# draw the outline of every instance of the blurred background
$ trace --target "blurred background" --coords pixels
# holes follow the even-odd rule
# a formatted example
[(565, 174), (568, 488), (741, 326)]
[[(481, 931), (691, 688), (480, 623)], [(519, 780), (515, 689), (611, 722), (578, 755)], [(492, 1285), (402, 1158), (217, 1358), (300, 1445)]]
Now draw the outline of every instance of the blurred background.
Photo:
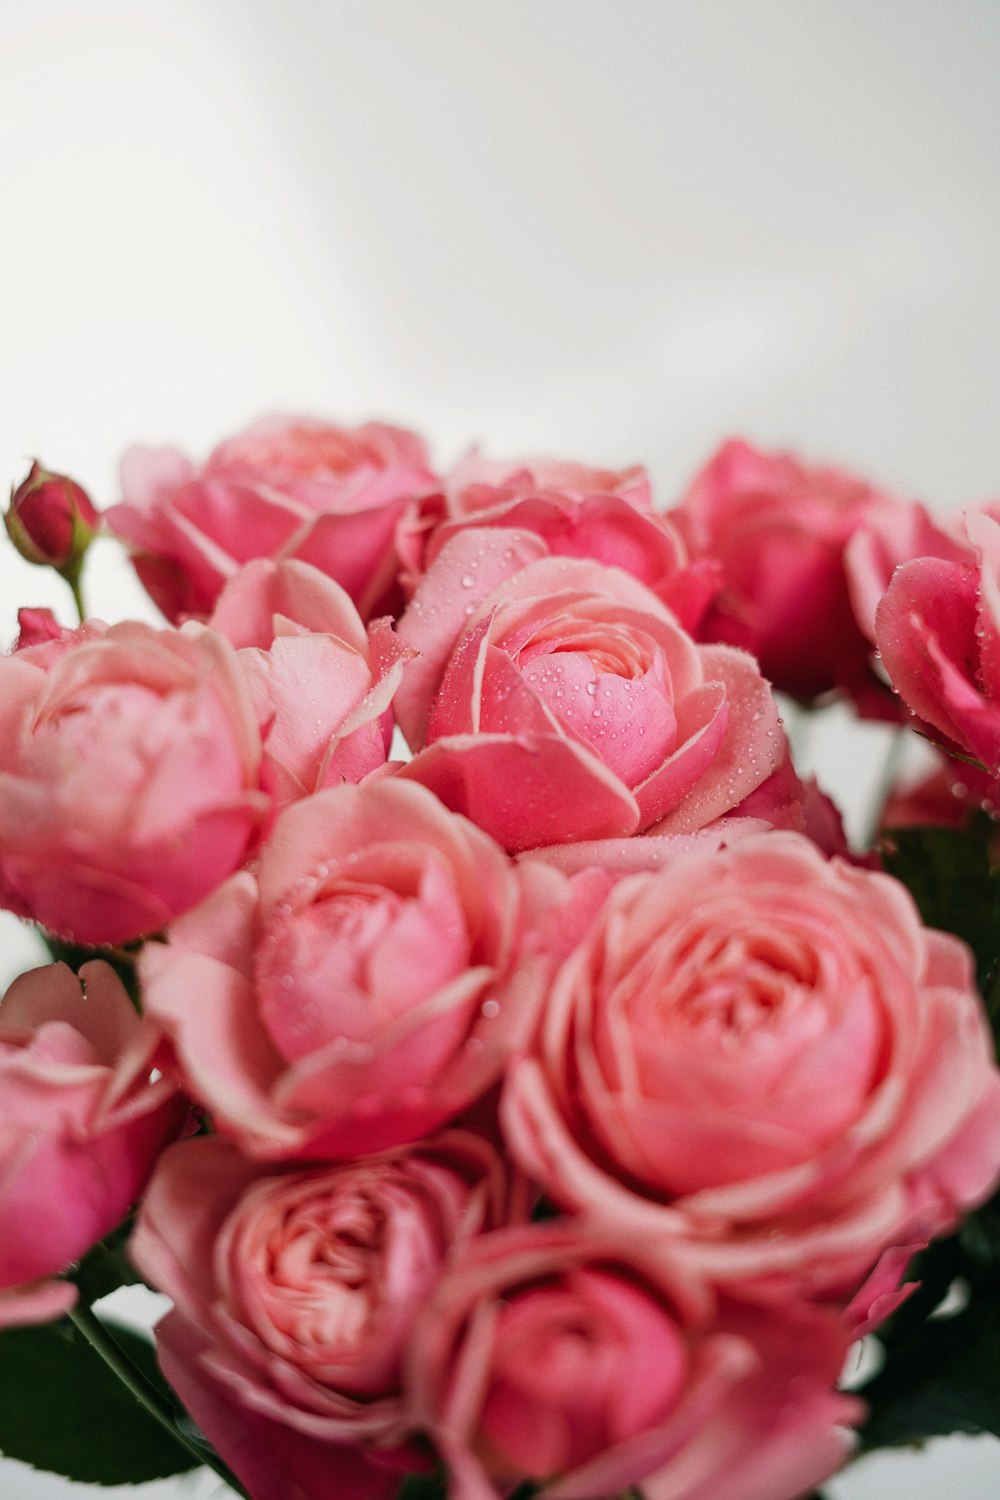
[[(1000, 495), (1000, 88), (1000, 9), (995, 0), (700, 0), (210, 0), (0, 2), (0, 191), (5, 212), (0, 249), (0, 482), (21, 480), (33, 455), (81, 480), (101, 506), (116, 500), (118, 457), (130, 442), (175, 443), (197, 457), (266, 411), (304, 412), (350, 423), (378, 416), (423, 430), (442, 465), (478, 440), (494, 458), (539, 450), (609, 465), (644, 461), (666, 506), (725, 434), (836, 461), (940, 510)], [(985, 1439), (938, 1442), (926, 1454), (878, 1456), (828, 1487), (835, 1500), (955, 1494), (981, 1500), (1000, 1492), (1000, 1445)], [(0, 548), (0, 646), (12, 642), (18, 603), (50, 604), (71, 619), (64, 587)], [(839, 724), (820, 757), (824, 780), (858, 818), (870, 746)], [(96, 614), (154, 616), (110, 544), (101, 544), (88, 580)], [(88, 1492), (0, 1460), (0, 1494), (13, 1500), (52, 1500)], [(31, 960), (31, 940), (6, 919), (1, 926), (3, 979)], [(149, 1500), (213, 1495), (208, 1478), (132, 1491)]]

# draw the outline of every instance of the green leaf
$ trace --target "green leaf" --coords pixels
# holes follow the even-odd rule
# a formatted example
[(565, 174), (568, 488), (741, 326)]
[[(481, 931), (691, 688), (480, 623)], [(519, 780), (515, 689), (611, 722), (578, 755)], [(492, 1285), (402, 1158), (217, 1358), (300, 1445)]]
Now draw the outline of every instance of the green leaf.
[(985, 996), (990, 994), (1000, 952), (1000, 880), (990, 864), (989, 842), (996, 834), (996, 825), (984, 818), (965, 830), (935, 827), (893, 829), (883, 857), (886, 869), (908, 887), (926, 924), (955, 934), (967, 942), (975, 955), (979, 987)]
[(954, 1432), (1000, 1434), (1000, 1291), (975, 1297), (972, 1304), (958, 1316), (929, 1320), (917, 1335), (894, 1349), (884, 1368), (859, 1393), (872, 1409), (861, 1434), (865, 1449), (903, 1445)]
[[(0, 1331), (0, 1451), (6, 1456), (79, 1482), (108, 1485), (139, 1483), (184, 1472), (195, 1467), (196, 1459), (153, 1419), (111, 1372), (86, 1341), (65, 1321), (53, 1324)], [(150, 1341), (126, 1329), (107, 1325), (126, 1354), (161, 1391), (166, 1391)]]

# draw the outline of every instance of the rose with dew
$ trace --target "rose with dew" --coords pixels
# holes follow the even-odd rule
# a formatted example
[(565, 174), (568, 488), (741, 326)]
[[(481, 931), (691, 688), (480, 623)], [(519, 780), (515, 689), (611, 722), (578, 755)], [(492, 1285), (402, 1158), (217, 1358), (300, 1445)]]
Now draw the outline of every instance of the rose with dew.
[(886, 1248), (941, 1234), (989, 1194), (1000, 1172), (1000, 1081), (968, 951), (955, 937), (924, 928), (908, 892), (893, 878), (823, 857), (810, 841), (791, 832), (742, 839), (727, 849), (679, 858), (662, 872), (618, 883), (588, 934), (562, 966), (551, 985), (534, 1058), (514, 1063), (501, 1109), (506, 1137), (514, 1157), (562, 1207), (587, 1210), (623, 1233), (662, 1242), (705, 1274), (774, 1296), (791, 1287), (797, 1294), (850, 1295)]
[[(428, 592), (412, 601), (399, 633), (422, 654), (407, 665), (395, 705), (398, 720), (416, 756), (399, 774), (429, 786), (447, 805), (469, 817), (514, 852), (554, 842), (629, 836), (657, 823), (663, 832), (690, 832), (735, 808), (781, 761), (783, 739), (773, 698), (751, 657), (727, 646), (697, 646), (653, 593), (622, 570), (575, 558), (538, 558), (509, 576), (503, 551), (517, 551), (497, 542), (497, 550), (484, 549), (479, 575), (490, 579), (488, 593), (462, 610), (462, 584), (476, 597), (483, 592), (471, 572), (460, 580), (457, 594), (433, 567), (426, 580)], [(440, 588), (434, 604), (429, 586)]]
[(545, 1500), (591, 1500), (639, 1487), (648, 1500), (794, 1500), (841, 1464), (851, 1445), (845, 1427), (861, 1415), (859, 1403), (834, 1391), (847, 1349), (847, 1336), (835, 1315), (792, 1306), (762, 1310), (725, 1298), (707, 1305), (674, 1268), (643, 1253), (637, 1241), (600, 1233), (581, 1220), (511, 1228), (477, 1237), (463, 1245), (429, 1302), (410, 1345), (407, 1373), (415, 1415), (433, 1438), (448, 1466), (451, 1500), (498, 1500), (526, 1479), (540, 1485)]
[(539, 922), (550, 891), (561, 897), (564, 881), (553, 870), (518, 871), (488, 835), (448, 811), (424, 788), (390, 777), (329, 790), (297, 802), (278, 815), (255, 870), (234, 876), (197, 909), (173, 924), (166, 944), (147, 944), (139, 964), (145, 1004), (172, 1038), (184, 1077), (219, 1125), (255, 1157), (348, 1157), (414, 1140), (467, 1108), (497, 1081), (509, 1056), (528, 1042), (549, 965), (528, 947), (528, 921)]
[(175, 1083), (153, 1070), (161, 1037), (152, 1022), (139, 1018), (111, 966), (95, 960), (82, 966), (79, 977), (61, 963), (25, 972), (13, 982), (0, 1005), (0, 1326), (56, 1318), (74, 1304), (76, 1291), (72, 1284), (48, 1279), (67, 1269), (120, 1221), (139, 1194), (162, 1145), (181, 1123)]
[(653, 513), (645, 471), (634, 469), (615, 474), (547, 460), (527, 460), (509, 465), (491, 464), (472, 455), (461, 462), (446, 481), (448, 513), (428, 536), (419, 571), (435, 575), (425, 586), (416, 575), (405, 580), (418, 599), (408, 614), (406, 628), (415, 647), (439, 646), (442, 581), (453, 580), (456, 587), (452, 610), (445, 609), (457, 633), (470, 604), (478, 604), (499, 581), (529, 561), (545, 555), (584, 558), (620, 568), (643, 583), (675, 614), (685, 629), (694, 630), (717, 587), (717, 565), (706, 558), (692, 564), (679, 532), (666, 517)]
[(251, 1163), (222, 1138), (187, 1142), (164, 1155), (143, 1202), (129, 1253), (151, 1283), (174, 1299), (174, 1309), (157, 1330), (162, 1363), (193, 1416), (258, 1499), (288, 1496), (270, 1470), (279, 1455), (285, 1472), (315, 1472), (315, 1482), (299, 1481), (310, 1498), (354, 1492), (355, 1474), (368, 1477), (358, 1500), (399, 1486), (399, 1467), (427, 1465), (417, 1446), (404, 1459), (399, 1448), (413, 1433), (401, 1376), (414, 1322), (451, 1257), (468, 1236), (506, 1221), (508, 1185), (499, 1157), (485, 1139), (454, 1130), (405, 1150), (342, 1165), (280, 1171)]
[(243, 863), (268, 804), (258, 787), (260, 739), (250, 700), (230, 644), (211, 632), (158, 631), (142, 624), (89, 622), (78, 631), (40, 639), (0, 661), (0, 903), (67, 938), (86, 944), (117, 943), (157, 930), (192, 905)]
[(973, 781), (983, 769), (995, 784), (1000, 775), (1000, 523), (987, 513), (969, 512), (965, 523), (976, 560), (963, 562), (937, 557), (919, 557), (899, 567), (876, 611), (876, 639), (886, 671), (898, 695), (943, 748), (974, 760)]
[(399, 550), (441, 505), (424, 442), (413, 432), (374, 422), (352, 429), (304, 418), (270, 417), (218, 446), (200, 470), (176, 449), (130, 448), (122, 462), (123, 501), (106, 512), (108, 525), (130, 548), (140, 581), (170, 620), (209, 615), (225, 583), (247, 562), (260, 557), (295, 557), (317, 567), (345, 588), (365, 618), (384, 613), (395, 601)]
[(855, 617), (844, 561), (845, 549), (858, 528), (879, 509), (903, 510), (901, 504), (860, 479), (833, 468), (805, 466), (790, 454), (763, 452), (740, 440), (727, 441), (697, 476), (679, 506), (668, 514), (681, 531), (695, 558), (715, 558), (722, 569), (721, 591), (698, 631), (702, 638), (738, 645), (754, 653), (772, 684), (798, 698), (810, 699), (844, 683), (868, 677), (871, 645)]
[(305, 562), (250, 562), (225, 586), (208, 624), (239, 649), (239, 660), (254, 702), (263, 741), (261, 785), (279, 805), (345, 780), (355, 782), (385, 764), (393, 728), (391, 703), (408, 651), (396, 637), (387, 618), (374, 621), (366, 628), (345, 590)]

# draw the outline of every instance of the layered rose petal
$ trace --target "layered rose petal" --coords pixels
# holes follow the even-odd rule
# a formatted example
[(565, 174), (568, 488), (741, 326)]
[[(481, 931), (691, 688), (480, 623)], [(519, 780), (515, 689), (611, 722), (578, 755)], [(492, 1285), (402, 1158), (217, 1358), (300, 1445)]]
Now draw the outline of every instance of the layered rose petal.
[(409, 652), (396, 637), (387, 618), (374, 622), (366, 629), (347, 592), (318, 570), (300, 561), (271, 562), (262, 560), (248, 564), (223, 590), (209, 624), (239, 648), (239, 658), (255, 707), (263, 741), (262, 785), (278, 806), (343, 780), (356, 781), (385, 764), (393, 723), (390, 705)]
[[(628, 836), (662, 820), (664, 831), (693, 831), (729, 811), (766, 778), (781, 758), (783, 741), (772, 696), (749, 656), (725, 647), (698, 647), (652, 594), (628, 574), (581, 559), (536, 559), (496, 582), (495, 552), (480, 560), (492, 584), (455, 637), (456, 614), (443, 612), (439, 634), (429, 617), (430, 589), (440, 583), (436, 564), (429, 574), (416, 623), (426, 654), (404, 668), (400, 720), (424, 747), (399, 774), (428, 785), (450, 806), (470, 816), (512, 851), (573, 839)], [(445, 577), (464, 554), (461, 534), (440, 555)], [(405, 637), (413, 617), (409, 612), (400, 629)], [(465, 576), (480, 594), (477, 574)], [(436, 679), (435, 697), (425, 696)]]
[[(176, 1308), (160, 1331), (169, 1375), (177, 1362), (181, 1397), (193, 1396), (190, 1409), (238, 1472), (276, 1450), (323, 1445), (314, 1455), (331, 1483), (349, 1458), (339, 1450), (348, 1444), (362, 1470), (369, 1460), (356, 1445), (391, 1459), (413, 1426), (402, 1385), (402, 1367), (415, 1319), (450, 1257), (466, 1237), (505, 1220), (508, 1186), (496, 1152), (484, 1139), (456, 1131), (401, 1152), (340, 1166), (273, 1172), (252, 1165), (222, 1139), (191, 1141), (165, 1154), (144, 1200), (129, 1252), (151, 1282), (173, 1299)], [(259, 1420), (269, 1436), (259, 1456), (254, 1431)]]
[(517, 871), (487, 835), (447, 811), (429, 792), (397, 777), (330, 790), (298, 802), (278, 817), (254, 875), (236, 875), (200, 909), (173, 925), (168, 944), (148, 944), (141, 961), (145, 1003), (171, 1036), (193, 1093), (211, 1108), (218, 1124), (255, 1156), (352, 1156), (417, 1138), (467, 1107), (496, 1081), (511, 1053), (527, 1045), (549, 962), (526, 948), (527, 923), (544, 919), (530, 872)]
[(763, 1312), (732, 1302), (708, 1305), (676, 1268), (580, 1221), (495, 1232), (468, 1242), (436, 1290), (411, 1344), (408, 1375), (417, 1417), (430, 1432), (449, 1465), (451, 1496), (490, 1500), (528, 1479), (552, 1500), (585, 1500), (640, 1484), (644, 1493), (679, 1500), (703, 1500), (724, 1494), (732, 1500), (791, 1500), (842, 1462), (849, 1442), (841, 1426), (859, 1416), (858, 1404), (832, 1391), (847, 1344), (837, 1319), (800, 1309)]
[(588, 934), (563, 963), (550, 992), (535, 1059), (515, 1064), (504, 1097), (505, 1132), (516, 1156), (558, 1202), (687, 1248), (682, 1253), (714, 1277), (759, 1279), (809, 1290), (851, 1288), (888, 1246), (942, 1232), (990, 1192), (1000, 1163), (1000, 1085), (966, 951), (954, 939), (924, 930), (904, 889), (889, 878), (825, 859), (801, 836), (774, 833), (740, 840), (727, 850), (677, 854), (662, 872), (618, 883)]
[(241, 865), (263, 816), (267, 802), (257, 789), (261, 749), (257, 723), (231, 647), (212, 632), (155, 631), (138, 623), (106, 627), (92, 623), (75, 633), (19, 650), (14, 657), (0, 659), (0, 693), (6, 706), (0, 740), (0, 901), (61, 934), (86, 943), (119, 942), (159, 929)]
[(693, 481), (680, 506), (670, 513), (696, 559), (714, 560), (722, 575), (718, 595), (700, 626), (701, 638), (743, 646), (757, 657), (764, 673), (780, 690), (808, 699), (839, 685), (868, 678), (871, 646), (855, 617), (845, 565), (845, 550), (857, 530), (871, 518), (885, 516), (884, 528), (898, 526), (909, 513), (904, 505), (859, 479), (832, 468), (808, 468), (788, 453), (765, 453), (738, 439), (725, 443)]
[(397, 536), (417, 525), (422, 506), (436, 504), (437, 487), (422, 440), (404, 430), (373, 423), (351, 430), (305, 419), (268, 418), (217, 448), (200, 471), (175, 450), (130, 449), (122, 463), (123, 502), (106, 513), (111, 529), (131, 546), (137, 573), (155, 601), (170, 619), (209, 615), (225, 583), (251, 559), (277, 556), (302, 558), (342, 584), (366, 618), (392, 604), (400, 560)]

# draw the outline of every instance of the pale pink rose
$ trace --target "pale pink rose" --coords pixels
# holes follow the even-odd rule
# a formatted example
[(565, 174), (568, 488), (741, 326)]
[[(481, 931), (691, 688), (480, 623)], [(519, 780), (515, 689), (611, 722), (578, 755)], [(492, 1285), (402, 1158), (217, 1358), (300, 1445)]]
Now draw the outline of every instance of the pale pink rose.
[(826, 858), (801, 835), (774, 832), (675, 861), (663, 872), (618, 883), (587, 937), (563, 964), (550, 987), (535, 1057), (514, 1063), (501, 1109), (507, 1140), (516, 1159), (560, 1205), (589, 1210), (624, 1233), (662, 1241), (708, 1276), (760, 1286), (761, 1296), (793, 1291), (848, 1296), (887, 1247), (940, 1234), (987, 1195), (1000, 1173), (1000, 1081), (968, 951), (956, 938), (923, 927), (908, 892), (893, 878)]
[(279, 805), (345, 780), (355, 782), (385, 764), (394, 725), (391, 704), (408, 651), (395, 635), (387, 617), (373, 622), (366, 628), (345, 590), (305, 562), (260, 560), (247, 564), (224, 588), (208, 624), (239, 649), (239, 659), (253, 699), (263, 742), (261, 785)]
[(527, 1044), (548, 966), (523, 947), (528, 916), (537, 921), (542, 876), (558, 883), (555, 871), (519, 872), (486, 834), (448, 811), (424, 788), (390, 777), (357, 786), (345, 785), (297, 802), (278, 816), (255, 873), (237, 874), (194, 911), (172, 925), (168, 944), (147, 944), (140, 961), (145, 1004), (171, 1037), (191, 1091), (249, 1154), (260, 1157), (347, 1157), (413, 1140), (458, 1114), (495, 1083), (512, 1051)]
[(436, 512), (438, 488), (422, 440), (409, 431), (373, 422), (350, 430), (310, 419), (271, 417), (218, 446), (200, 470), (176, 449), (131, 448), (122, 462), (123, 501), (105, 514), (111, 529), (129, 545), (140, 580), (169, 619), (209, 615), (222, 588), (244, 563), (259, 557), (296, 557), (314, 565), (343, 586), (366, 618), (386, 611), (394, 602), (398, 536), (421, 526), (420, 511), (427, 504)]
[(511, 577), (501, 530), (496, 550), (484, 550), (477, 575), (438, 575), (443, 554), (425, 582), (437, 586), (437, 603), (417, 595), (400, 625), (400, 634), (422, 654), (407, 665), (395, 705), (398, 720), (417, 755), (399, 774), (425, 783), (450, 807), (470, 817), (511, 850), (583, 839), (629, 836), (657, 822), (663, 832), (692, 832), (732, 809), (770, 774), (782, 755), (783, 738), (771, 693), (750, 656), (726, 646), (697, 646), (666, 607), (644, 586), (620, 569), (577, 558), (529, 558)]
[(242, 865), (268, 802), (257, 787), (261, 743), (250, 700), (230, 644), (208, 631), (159, 631), (133, 622), (109, 627), (93, 621), (77, 632), (65, 632), (0, 660), (0, 903), (66, 937), (85, 944), (118, 943), (159, 929)]
[(129, 1253), (151, 1283), (172, 1298), (176, 1307), (158, 1331), (169, 1377), (181, 1366), (178, 1390), (193, 1415), (256, 1496), (278, 1493), (258, 1483), (277, 1442), (294, 1451), (311, 1444), (318, 1488), (305, 1484), (306, 1495), (341, 1494), (345, 1473), (366, 1462), (354, 1444), (391, 1456), (411, 1434), (412, 1422), (402, 1386), (402, 1367), (414, 1322), (448, 1261), (466, 1237), (505, 1221), (507, 1185), (500, 1159), (485, 1139), (455, 1130), (400, 1152), (344, 1165), (278, 1172), (250, 1163), (221, 1138), (188, 1142), (164, 1154), (144, 1199)]
[(152, 1073), (161, 1036), (152, 1022), (139, 1018), (111, 966), (95, 960), (82, 966), (79, 978), (63, 963), (31, 970), (14, 981), (0, 1004), (0, 1326), (59, 1317), (76, 1299), (72, 1286), (45, 1280), (68, 1268), (119, 1222), (140, 1193), (160, 1147), (181, 1122), (174, 1081)]
[(582, 1224), (551, 1223), (494, 1232), (469, 1241), (437, 1287), (410, 1345), (408, 1372), (415, 1414), (434, 1439), (449, 1467), (449, 1500), (498, 1500), (525, 1478), (540, 1483), (544, 1500), (585, 1500), (621, 1493), (637, 1483), (648, 1500), (795, 1500), (840, 1465), (851, 1446), (845, 1427), (863, 1414), (859, 1403), (833, 1390), (847, 1349), (847, 1335), (835, 1316), (801, 1308), (762, 1310), (722, 1298), (716, 1307), (702, 1305), (667, 1265), (644, 1254), (640, 1242), (600, 1236)]
[(761, 452), (740, 439), (726, 442), (696, 477), (679, 507), (670, 513), (696, 558), (714, 557), (722, 567), (722, 587), (700, 630), (703, 638), (742, 646), (758, 657), (764, 674), (778, 687), (798, 698), (808, 699), (867, 673), (872, 646), (855, 619), (844, 563), (844, 549), (859, 526), (877, 509), (900, 504), (860, 479), (833, 468), (807, 467), (790, 454)]
[(918, 558), (899, 567), (876, 611), (876, 639), (888, 677), (909, 710), (944, 748), (972, 758), (994, 780), (1000, 776), (1000, 524), (988, 514), (969, 512), (965, 520), (974, 551), (974, 561), (965, 563), (934, 557)]

